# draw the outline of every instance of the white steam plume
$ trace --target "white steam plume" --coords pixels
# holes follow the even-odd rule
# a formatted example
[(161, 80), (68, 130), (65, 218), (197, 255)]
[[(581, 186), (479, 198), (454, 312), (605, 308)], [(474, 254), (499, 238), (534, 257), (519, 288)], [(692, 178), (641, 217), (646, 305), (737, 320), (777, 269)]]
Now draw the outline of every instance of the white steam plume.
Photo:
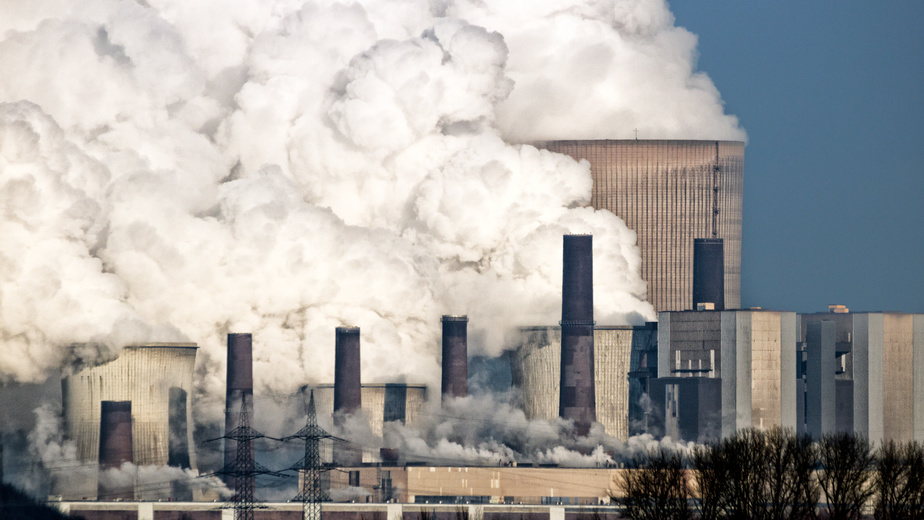
[[(249, 330), (255, 334), (255, 381), (260, 390), (291, 394), (302, 384), (332, 379), (334, 326), (362, 326), (364, 380), (437, 381), (439, 314), (466, 313), (471, 317), (472, 354), (499, 352), (508, 327), (558, 321), (562, 233), (594, 233), (597, 320), (605, 323), (641, 321), (655, 316), (645, 300), (634, 233), (610, 213), (583, 208), (592, 187), (587, 165), (518, 142), (547, 138), (622, 137), (637, 126), (645, 137), (743, 137), (708, 78), (695, 71), (694, 36), (674, 26), (665, 2), (546, 2), (523, 4), (450, 2), (216, 1), (39, 1), (0, 3), (0, 234), (0, 381), (35, 381), (72, 359), (104, 359), (128, 342), (190, 339), (200, 344), (200, 395), (218, 404), (223, 393), (224, 333)], [(218, 422), (221, 406), (202, 407), (200, 419)]]

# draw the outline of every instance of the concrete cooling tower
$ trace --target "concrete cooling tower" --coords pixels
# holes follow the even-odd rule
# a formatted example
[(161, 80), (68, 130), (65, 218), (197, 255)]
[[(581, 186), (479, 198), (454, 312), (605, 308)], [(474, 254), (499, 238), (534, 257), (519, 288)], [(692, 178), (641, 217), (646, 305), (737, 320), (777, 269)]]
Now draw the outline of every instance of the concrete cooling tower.
[(641, 276), (648, 284), (648, 299), (658, 311), (690, 309), (693, 296), (693, 259), (694, 239), (724, 239), (724, 308), (740, 308), (740, 281), (744, 143), (735, 141), (651, 140), (586, 140), (582, 141), (554, 141), (537, 144), (551, 151), (566, 154), (578, 160), (585, 159), (589, 162), (593, 179), (591, 207), (612, 211), (637, 233), (642, 257)]
[(191, 414), (190, 397), (193, 391), (193, 376), (197, 347), (195, 343), (164, 343), (125, 347), (117, 359), (102, 365), (78, 371), (62, 380), (63, 413), (67, 436), (75, 442), (79, 460), (91, 464), (101, 463), (100, 438), (103, 401), (121, 401), (131, 414), (131, 460), (137, 465), (171, 466), (196, 469), (196, 457), (193, 447), (193, 422)]
[[(361, 384), (362, 410), (369, 422), (369, 427), (373, 434), (381, 437), (385, 421), (400, 421), (412, 427), (419, 426), (424, 404), (426, 400), (426, 386), (400, 383), (376, 384), (365, 384)], [(319, 417), (325, 416), (330, 417), (334, 412), (334, 385), (328, 384), (322, 384), (310, 387), (315, 391), (316, 407)], [(303, 394), (307, 395), (308, 387), (302, 389)]]
[[(627, 376), (629, 372), (632, 343), (640, 341), (639, 337), (656, 334), (656, 329), (643, 326), (597, 326), (593, 331), (595, 401), (596, 405), (596, 419), (609, 435), (624, 440), (628, 439), (629, 383)], [(540, 327), (525, 327), (520, 329), (519, 347), (510, 354), (513, 387), (520, 388), (523, 408), (528, 417), (552, 420), (559, 417), (561, 340), (561, 327), (544, 326)]]

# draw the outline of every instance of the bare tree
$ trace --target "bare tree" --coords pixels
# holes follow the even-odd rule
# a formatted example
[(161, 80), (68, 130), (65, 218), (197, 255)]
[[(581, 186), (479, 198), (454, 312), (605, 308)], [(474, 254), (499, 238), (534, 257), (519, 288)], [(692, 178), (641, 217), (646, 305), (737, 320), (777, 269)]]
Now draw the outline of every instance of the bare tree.
[(821, 492), (819, 484), (815, 474), (818, 463), (818, 449), (809, 436), (803, 435), (794, 435), (789, 440), (787, 444), (793, 455), (791, 462), (790, 482), (793, 490), (791, 507), (788, 518), (795, 520), (807, 520), (816, 518), (816, 510)]
[(871, 451), (869, 441), (862, 437), (844, 433), (824, 435), (819, 445), (819, 461), (822, 467), (818, 474), (819, 483), (826, 499), (826, 511), (829, 518), (836, 520), (858, 519), (874, 492), (874, 487), (870, 481), (871, 473), (874, 468), (875, 458)]
[(629, 464), (629, 469), (622, 474), (619, 485), (624, 495), (623, 501), (627, 516), (635, 520), (686, 520), (691, 516), (688, 502), (689, 488), (681, 454), (675, 451), (659, 450), (647, 454), (635, 456)]
[(725, 467), (720, 444), (708, 444), (698, 446), (693, 450), (691, 458), (692, 473), (691, 494), (698, 513), (698, 517), (702, 520), (717, 520), (723, 516), (724, 508), (724, 500), (727, 493), (726, 488)]
[(913, 441), (905, 444), (900, 444), (890, 441), (881, 446), (877, 454), (876, 470), (873, 478), (876, 495), (874, 517), (878, 520), (924, 518), (924, 496), (924, 446)]
[(750, 428), (740, 430), (733, 436), (721, 441), (721, 449), (726, 471), (724, 472), (726, 497), (723, 502), (726, 515), (733, 520), (759, 519), (764, 517), (768, 497), (766, 484), (769, 478), (769, 466), (768, 462), (766, 433), (757, 429)]

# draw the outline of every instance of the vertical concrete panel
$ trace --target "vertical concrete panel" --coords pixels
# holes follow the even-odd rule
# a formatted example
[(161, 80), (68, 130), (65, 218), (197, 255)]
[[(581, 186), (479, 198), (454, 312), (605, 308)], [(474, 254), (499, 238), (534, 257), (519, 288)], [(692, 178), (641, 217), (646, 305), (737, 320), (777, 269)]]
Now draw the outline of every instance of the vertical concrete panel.
[(869, 333), (868, 348), (868, 362), (869, 369), (868, 374), (869, 390), (868, 403), (869, 439), (874, 442), (881, 442), (884, 438), (884, 392), (883, 341), (884, 337), (883, 318), (881, 313), (869, 314), (868, 329)]
[(831, 321), (814, 321), (807, 324), (806, 333), (806, 432), (816, 438), (834, 431), (835, 424), (835, 385), (834, 380), (835, 374), (834, 355), (835, 324)]
[(883, 438), (900, 442), (908, 442), (914, 438), (914, 407), (913, 368), (914, 364), (913, 339), (913, 315), (901, 313), (884, 313), (883, 318), (883, 379), (885, 383), (883, 387)]
[(594, 329), (594, 356), (596, 411), (597, 421), (604, 426), (605, 431), (610, 435), (624, 441), (628, 440), (629, 388), (630, 353), (633, 333), (632, 328), (612, 327), (602, 327)]
[(781, 424), (783, 428), (790, 428), (795, 430), (797, 425), (797, 413), (798, 397), (796, 384), (797, 380), (796, 366), (797, 362), (797, 329), (798, 331), (796, 312), (783, 312), (780, 317), (780, 374)]
[(913, 372), (914, 376), (913, 385), (914, 433), (914, 440), (920, 442), (924, 442), (924, 314), (914, 314), (913, 319)]
[(657, 354), (658, 360), (657, 377), (660, 378), (670, 377), (670, 344), (671, 312), (662, 311), (658, 313), (658, 341)]
[(735, 340), (736, 360), (736, 429), (747, 428), (753, 426), (753, 365), (752, 360), (754, 339), (753, 332), (753, 313), (744, 311), (736, 313), (736, 336)]
[(869, 397), (870, 391), (869, 377), (870, 365), (869, 361), (870, 339), (870, 315), (865, 313), (853, 314), (853, 336), (852, 340), (853, 374), (854, 378), (853, 391), (854, 418), (853, 422), (855, 434), (870, 437), (870, 401)]
[(737, 401), (740, 396), (737, 395), (737, 346), (736, 342), (737, 332), (736, 324), (737, 312), (733, 311), (722, 311), (721, 316), (721, 348), (720, 365), (721, 369), (722, 437), (732, 436), (737, 430)]

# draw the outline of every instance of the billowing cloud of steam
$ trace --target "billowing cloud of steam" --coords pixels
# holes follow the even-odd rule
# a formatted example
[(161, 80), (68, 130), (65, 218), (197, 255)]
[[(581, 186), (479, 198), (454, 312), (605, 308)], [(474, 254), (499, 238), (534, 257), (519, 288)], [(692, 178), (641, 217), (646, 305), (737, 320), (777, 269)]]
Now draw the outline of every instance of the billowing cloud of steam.
[(142, 2), (48, 0), (5, 5), (0, 23), (0, 310), (0, 380), (35, 381), (70, 360), (104, 360), (128, 342), (190, 340), (200, 343), (201, 419), (219, 420), (226, 331), (253, 331), (257, 391), (292, 392), (301, 384), (332, 379), (334, 326), (362, 326), (364, 379), (436, 382), (440, 313), (466, 313), (471, 317), (472, 354), (499, 352), (509, 326), (558, 321), (562, 233), (594, 233), (597, 320), (604, 323), (635, 322), (654, 316), (645, 300), (634, 233), (612, 214), (583, 208), (592, 188), (587, 166), (519, 142), (550, 138), (623, 137), (636, 126), (644, 137), (743, 137), (708, 78), (695, 71), (695, 37), (674, 25), (664, 0), (576, 2), (352, 2), (277, 0)]
[(209, 491), (226, 499), (231, 493), (219, 479), (213, 476), (201, 476), (193, 470), (164, 466), (137, 466), (127, 462), (118, 468), (101, 469), (97, 464), (79, 460), (74, 442), (63, 437), (59, 410), (53, 405), (46, 403), (35, 410), (36, 425), (29, 435), (30, 456), (38, 464), (27, 473), (17, 472), (16, 484), (30, 493), (39, 494), (51, 485), (51, 489), (64, 490), (75, 496), (97, 496), (97, 482), (112, 490), (133, 490), (140, 499), (169, 498), (174, 487), (181, 486), (189, 491), (196, 490)]
[(563, 420), (528, 419), (515, 402), (514, 395), (486, 394), (455, 399), (444, 404), (443, 408), (427, 417), (419, 428), (408, 428), (397, 422), (387, 423), (383, 440), (386, 446), (398, 449), (406, 460), (438, 465), (465, 462), (478, 465), (505, 465), (516, 463), (556, 464), (567, 467), (606, 467), (620, 464), (637, 453), (663, 448), (688, 450), (692, 444), (675, 442), (668, 438), (656, 440), (649, 435), (633, 436), (626, 442), (607, 435), (601, 425), (595, 424), (587, 437), (576, 437), (572, 422)]

